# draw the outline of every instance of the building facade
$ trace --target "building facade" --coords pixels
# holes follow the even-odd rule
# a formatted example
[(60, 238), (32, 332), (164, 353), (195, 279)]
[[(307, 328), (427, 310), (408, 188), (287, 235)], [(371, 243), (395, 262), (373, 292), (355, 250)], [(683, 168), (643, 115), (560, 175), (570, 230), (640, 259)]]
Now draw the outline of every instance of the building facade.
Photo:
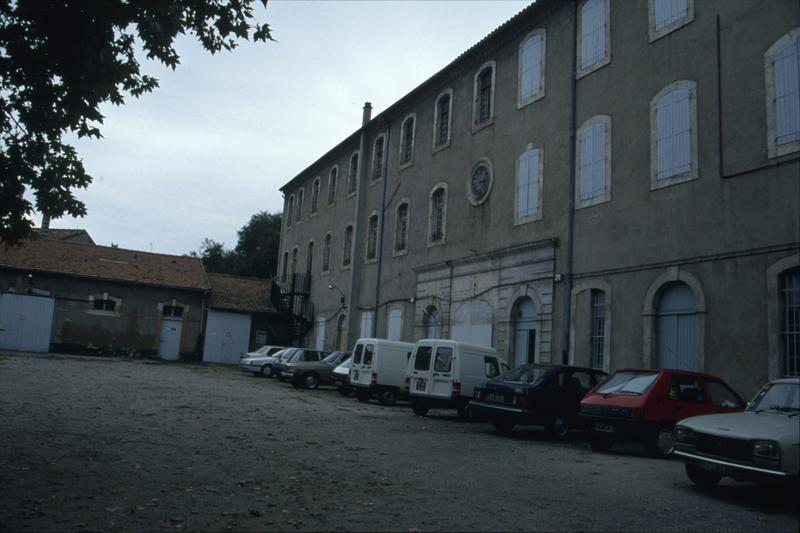
[(492, 345), (513, 364), (531, 361), (575, 363), (612, 370), (623, 367), (664, 367), (693, 369), (719, 374), (750, 395), (767, 379), (800, 373), (800, 6), (796, 1), (654, 0), (538, 0), (375, 118), (366, 104), (361, 127), (281, 188), (285, 201), (278, 280), (286, 288), (302, 276), (316, 320), (301, 342), (326, 349), (351, 347), (357, 338), (370, 335), (406, 340), (440, 336)]

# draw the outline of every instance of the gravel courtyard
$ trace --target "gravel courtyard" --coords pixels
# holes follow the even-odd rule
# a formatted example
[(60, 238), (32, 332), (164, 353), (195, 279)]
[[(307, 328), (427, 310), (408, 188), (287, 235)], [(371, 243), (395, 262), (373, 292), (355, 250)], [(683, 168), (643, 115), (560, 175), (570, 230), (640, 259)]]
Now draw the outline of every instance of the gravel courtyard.
[(497, 437), (488, 424), (461, 423), (444, 410), (419, 419), (404, 404), (390, 408), (343, 397), (331, 388), (303, 392), (277, 381), (243, 375), (235, 368), (88, 357), (0, 353), (0, 531), (78, 530), (398, 530), (678, 530), (797, 531), (800, 524), (795, 499), (726, 480), (710, 494), (695, 489), (685, 477), (681, 461), (649, 459), (634, 445), (606, 454), (593, 452), (579, 434), (562, 443), (550, 440), (536, 430), (522, 431), (514, 438)]

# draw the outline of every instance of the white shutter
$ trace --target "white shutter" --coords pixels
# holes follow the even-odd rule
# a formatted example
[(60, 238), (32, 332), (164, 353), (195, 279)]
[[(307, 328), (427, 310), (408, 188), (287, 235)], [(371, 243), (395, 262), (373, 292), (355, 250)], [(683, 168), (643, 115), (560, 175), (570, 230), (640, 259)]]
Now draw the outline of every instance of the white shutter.
[(539, 210), (539, 163), (540, 151), (536, 149), (529, 152), (528, 173), (528, 215), (533, 215)]
[(592, 197), (600, 196), (604, 191), (605, 187), (606, 153), (605, 147), (606, 139), (606, 128), (605, 124), (601, 122), (594, 125), (592, 129), (593, 158), (592, 162), (593, 168), (592, 178), (593, 176)]
[(665, 95), (659, 100), (656, 107), (657, 155), (657, 179), (670, 177), (690, 170), (692, 162), (691, 147), (691, 127), (690, 94), (687, 88), (676, 89)]
[(777, 144), (783, 144), (800, 140), (800, 39), (796, 39), (787, 46), (775, 53), (774, 71), (775, 75), (775, 85), (777, 134)]
[(655, 18), (654, 22), (655, 30), (659, 30), (687, 16), (688, 14), (688, 7), (687, 0), (654, 0), (655, 6), (654, 14)]
[(520, 74), (521, 84), (521, 100), (525, 100), (534, 96), (540, 91), (541, 85), (542, 40), (542, 34), (537, 34), (528, 39), (522, 46), (521, 70)]
[(519, 220), (523, 218), (527, 215), (527, 190), (529, 186), (528, 181), (528, 169), (527, 152), (521, 155), (518, 160), (518, 180), (517, 203), (517, 219)]
[(592, 147), (592, 128), (584, 128), (580, 135), (580, 156), (581, 160), (580, 169), (580, 199), (585, 200), (592, 197), (591, 191), (592, 187), (592, 168), (593, 164)]

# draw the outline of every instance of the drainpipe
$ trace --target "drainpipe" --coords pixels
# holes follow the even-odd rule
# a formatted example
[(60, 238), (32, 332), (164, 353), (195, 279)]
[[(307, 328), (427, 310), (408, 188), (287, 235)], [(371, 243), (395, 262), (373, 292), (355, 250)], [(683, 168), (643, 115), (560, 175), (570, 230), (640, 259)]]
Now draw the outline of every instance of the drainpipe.
[(564, 275), (563, 312), (562, 357), (562, 364), (568, 364), (570, 341), (569, 333), (571, 325), (571, 298), (573, 266), (575, 193), (576, 133), (577, 51), (577, 31), (578, 3), (577, 0), (573, 1), (573, 30), (572, 75), (570, 87), (570, 125), (569, 148), (569, 184), (568, 217), (566, 252), (566, 271)]
[(386, 136), (384, 145), (383, 180), (381, 195), (381, 200), (379, 224), (377, 235), (380, 236), (380, 242), (377, 251), (378, 254), (374, 305), (375, 313), (374, 319), (372, 323), (372, 335), (376, 337), (380, 291), (380, 282), (382, 266), (382, 253), (384, 242), (383, 238), (386, 195), (388, 180), (389, 157), (390, 151), (391, 121), (386, 123)]

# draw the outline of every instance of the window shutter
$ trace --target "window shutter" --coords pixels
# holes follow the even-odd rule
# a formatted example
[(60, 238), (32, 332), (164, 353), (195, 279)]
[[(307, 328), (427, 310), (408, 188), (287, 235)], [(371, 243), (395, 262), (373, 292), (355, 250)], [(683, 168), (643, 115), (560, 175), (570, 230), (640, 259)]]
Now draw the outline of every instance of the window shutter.
[(518, 175), (517, 213), (517, 219), (519, 220), (527, 216), (528, 189), (529, 185), (528, 182), (529, 178), (528, 173), (528, 169), (527, 152), (520, 156), (518, 162), (519, 166)]
[(537, 149), (530, 152), (528, 167), (529, 178), (528, 181), (528, 214), (531, 215), (538, 211), (539, 203), (539, 163), (540, 151)]
[(605, 149), (606, 137), (606, 127), (604, 123), (597, 123), (592, 128), (593, 160), (592, 158), (593, 173), (592, 197), (601, 196), (605, 189), (606, 151)]
[(593, 155), (592, 128), (586, 128), (581, 132), (580, 139), (580, 156), (581, 160), (580, 171), (580, 199), (585, 200), (592, 197), (592, 181)]
[(783, 144), (800, 140), (800, 39), (797, 39), (776, 53), (774, 65), (776, 108), (777, 144)]

